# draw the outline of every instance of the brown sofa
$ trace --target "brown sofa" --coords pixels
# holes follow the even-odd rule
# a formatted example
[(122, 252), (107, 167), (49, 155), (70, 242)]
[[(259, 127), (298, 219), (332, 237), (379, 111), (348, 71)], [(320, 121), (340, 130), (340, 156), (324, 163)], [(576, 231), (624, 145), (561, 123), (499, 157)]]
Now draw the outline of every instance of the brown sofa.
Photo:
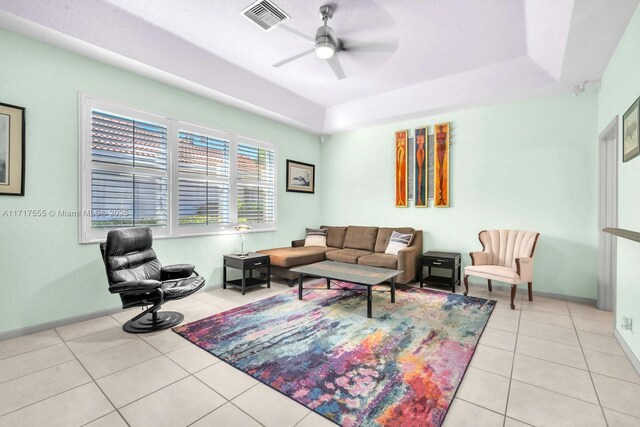
[[(304, 239), (293, 241), (291, 247), (264, 249), (257, 252), (269, 255), (271, 264), (271, 274), (278, 277), (288, 280), (291, 287), (298, 275), (290, 271), (290, 268), (327, 260), (385, 268), (403, 270), (395, 281), (400, 284), (405, 284), (416, 279), (419, 264), (418, 259), (422, 252), (423, 238), (422, 231), (407, 227), (386, 228), (357, 226), (340, 227), (328, 226), (320, 226), (327, 229), (327, 247), (304, 247)], [(384, 253), (393, 231), (397, 231), (401, 233), (413, 233), (414, 237), (410, 246), (398, 252), (398, 256)]]

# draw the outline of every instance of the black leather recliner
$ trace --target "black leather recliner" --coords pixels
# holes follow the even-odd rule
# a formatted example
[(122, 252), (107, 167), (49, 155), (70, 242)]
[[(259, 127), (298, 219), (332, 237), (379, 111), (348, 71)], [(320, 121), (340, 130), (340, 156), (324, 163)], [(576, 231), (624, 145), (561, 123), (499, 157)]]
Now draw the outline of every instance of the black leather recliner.
[(181, 299), (192, 294), (204, 286), (205, 280), (196, 273), (193, 264), (179, 264), (162, 267), (152, 247), (152, 230), (146, 226), (111, 230), (108, 234), (105, 242), (99, 245), (105, 265), (109, 286), (109, 291), (120, 295), (124, 309), (141, 306), (152, 306), (124, 324), (122, 329), (131, 333), (142, 333), (169, 328), (180, 323), (185, 318), (181, 313), (166, 311), (159, 312), (160, 307), (165, 301)]

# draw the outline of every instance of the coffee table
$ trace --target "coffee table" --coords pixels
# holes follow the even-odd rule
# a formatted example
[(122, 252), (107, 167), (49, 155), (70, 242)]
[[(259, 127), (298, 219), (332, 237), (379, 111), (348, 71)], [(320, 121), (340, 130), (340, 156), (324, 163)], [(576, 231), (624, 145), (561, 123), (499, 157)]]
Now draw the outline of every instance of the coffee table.
[[(388, 280), (390, 283), (391, 303), (395, 303), (395, 279), (402, 271), (330, 261), (323, 261), (318, 263), (292, 268), (290, 271), (298, 273), (298, 292), (299, 300), (303, 300), (303, 280), (304, 276), (316, 277), (326, 279), (327, 289), (331, 290), (331, 280), (338, 280), (366, 287), (367, 297), (367, 317), (372, 319), (372, 291), (374, 286), (379, 285)], [(343, 290), (360, 293), (360, 290), (340, 287)], [(321, 288), (311, 288), (314, 290), (326, 290)]]

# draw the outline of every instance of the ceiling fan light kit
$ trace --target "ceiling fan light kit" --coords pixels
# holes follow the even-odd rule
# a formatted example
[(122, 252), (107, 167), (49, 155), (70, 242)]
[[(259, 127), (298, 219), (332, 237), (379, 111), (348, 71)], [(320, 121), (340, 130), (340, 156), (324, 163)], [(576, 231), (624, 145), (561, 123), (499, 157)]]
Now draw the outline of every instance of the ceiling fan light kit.
[(319, 11), (321, 18), (324, 22), (324, 25), (318, 28), (315, 38), (315, 51), (317, 56), (322, 59), (329, 59), (334, 55), (337, 49), (337, 39), (334, 30), (328, 26), (328, 20), (333, 17), (333, 7), (326, 5), (321, 7)]
[(315, 48), (315, 52), (317, 57), (323, 59), (328, 59), (332, 57), (335, 53), (335, 47), (330, 44), (326, 43), (318, 43)]
[(273, 64), (276, 68), (290, 63), (314, 52), (318, 58), (325, 60), (338, 80), (343, 80), (345, 75), (339, 56), (345, 54), (356, 52), (395, 52), (397, 45), (393, 43), (369, 43), (361, 41), (346, 40), (342, 40), (337, 37), (334, 29), (328, 25), (328, 21), (333, 18), (335, 10), (333, 6), (325, 5), (319, 8), (319, 13), (323, 23), (316, 31), (315, 37), (311, 37), (293, 28), (283, 25), (279, 25), (279, 27), (305, 40), (314, 42), (314, 47)]

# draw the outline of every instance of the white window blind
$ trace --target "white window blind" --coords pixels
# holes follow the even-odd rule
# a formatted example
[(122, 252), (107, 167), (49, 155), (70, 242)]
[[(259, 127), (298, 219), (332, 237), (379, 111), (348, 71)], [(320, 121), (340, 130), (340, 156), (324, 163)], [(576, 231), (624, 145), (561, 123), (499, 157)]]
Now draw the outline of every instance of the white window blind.
[(230, 224), (230, 142), (220, 138), (188, 131), (180, 130), (178, 134), (179, 144), (179, 161), (178, 165), (179, 175), (178, 195), (179, 199), (179, 226), (218, 226)]
[(91, 229), (98, 229), (144, 225), (154, 227), (167, 227), (168, 217), (167, 166), (167, 126), (117, 114), (91, 109), (91, 212)]
[(109, 229), (134, 226), (152, 226), (156, 237), (172, 237), (230, 232), (237, 223), (248, 223), (255, 231), (276, 229), (276, 156), (275, 145), (118, 106), (86, 96), (81, 96), (81, 121), (80, 240), (84, 242), (103, 240)]
[(237, 206), (238, 222), (253, 224), (271, 224), (275, 222), (275, 154), (273, 150), (244, 141), (238, 143), (237, 154)]

